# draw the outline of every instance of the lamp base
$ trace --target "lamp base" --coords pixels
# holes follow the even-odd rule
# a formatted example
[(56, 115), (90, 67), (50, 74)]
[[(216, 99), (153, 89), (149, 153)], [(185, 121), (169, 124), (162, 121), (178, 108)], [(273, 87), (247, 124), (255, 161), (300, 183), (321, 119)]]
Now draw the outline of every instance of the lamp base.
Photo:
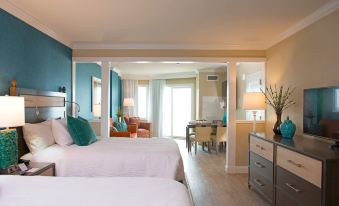
[(17, 140), (18, 138), (16, 129), (6, 129), (0, 131), (0, 169), (6, 169), (12, 165), (16, 165), (18, 162), (18, 145)]
[(257, 111), (252, 111), (253, 115), (253, 131), (251, 132), (255, 133), (256, 131), (256, 117)]

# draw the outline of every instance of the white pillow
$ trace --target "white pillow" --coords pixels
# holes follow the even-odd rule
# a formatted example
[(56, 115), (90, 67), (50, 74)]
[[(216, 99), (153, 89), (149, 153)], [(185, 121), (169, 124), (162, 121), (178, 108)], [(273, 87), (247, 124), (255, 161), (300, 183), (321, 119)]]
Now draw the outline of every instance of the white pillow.
[(35, 124), (30, 124), (26, 123), (23, 127), (23, 132), (25, 141), (30, 151), (34, 154), (56, 143), (55, 142), (52, 132), (51, 125), (51, 121), (46, 121), (41, 123)]
[(73, 144), (73, 140), (69, 133), (67, 126), (67, 122), (66, 118), (62, 118), (64, 119), (54, 120), (52, 120), (52, 132), (55, 139), (55, 142), (60, 145), (64, 146)]

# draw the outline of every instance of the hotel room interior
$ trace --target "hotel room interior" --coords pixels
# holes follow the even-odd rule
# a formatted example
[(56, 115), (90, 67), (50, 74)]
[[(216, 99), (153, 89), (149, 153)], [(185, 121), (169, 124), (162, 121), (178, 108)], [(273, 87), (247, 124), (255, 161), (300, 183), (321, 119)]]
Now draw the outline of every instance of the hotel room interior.
[(206, 1), (202, 0), (142, 0), (138, 1), (106, 0), (89, 1), (73, 0), (0, 0), (0, 206), (30, 205), (39, 206), (51, 205), (156, 206), (211, 206), (240, 205), (263, 206), (268, 205), (291, 206), (339, 206), (339, 0), (281, 0), (277, 1), (243, 0)]

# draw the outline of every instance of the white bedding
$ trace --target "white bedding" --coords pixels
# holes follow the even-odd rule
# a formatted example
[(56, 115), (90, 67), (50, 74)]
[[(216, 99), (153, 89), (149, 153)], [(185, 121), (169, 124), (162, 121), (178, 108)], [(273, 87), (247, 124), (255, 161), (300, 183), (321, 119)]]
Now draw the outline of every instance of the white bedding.
[(173, 180), (156, 178), (92, 178), (70, 177), (59, 177), (61, 178), (35, 176), (31, 177), (15, 176), (8, 176), (2, 175), (0, 178), (0, 206), (17, 206), (21, 205), (34, 206), (100, 206), (192, 206), (191, 200), (184, 185)]
[(30, 160), (38, 162), (54, 162), (56, 165), (56, 176), (79, 177), (157, 177), (173, 179), (180, 181), (184, 179), (184, 174), (183, 163), (177, 143), (173, 140), (164, 138), (140, 138), (136, 139), (126, 138), (109, 138), (107, 139), (100, 139), (95, 143), (88, 146), (78, 146), (74, 144), (69, 146), (62, 146), (55, 144), (31, 156)]

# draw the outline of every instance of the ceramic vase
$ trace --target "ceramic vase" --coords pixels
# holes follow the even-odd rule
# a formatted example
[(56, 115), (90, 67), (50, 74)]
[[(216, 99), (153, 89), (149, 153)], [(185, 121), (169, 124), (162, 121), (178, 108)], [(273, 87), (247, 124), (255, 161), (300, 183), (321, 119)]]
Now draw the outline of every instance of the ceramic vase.
[(280, 129), (282, 137), (288, 139), (292, 139), (294, 135), (296, 130), (296, 126), (289, 118), (288, 116), (287, 119), (280, 125)]
[(280, 135), (281, 133), (280, 128), (281, 122), (282, 124), (281, 118), (282, 114), (280, 113), (276, 113), (277, 119), (275, 124), (273, 130), (275, 134)]

